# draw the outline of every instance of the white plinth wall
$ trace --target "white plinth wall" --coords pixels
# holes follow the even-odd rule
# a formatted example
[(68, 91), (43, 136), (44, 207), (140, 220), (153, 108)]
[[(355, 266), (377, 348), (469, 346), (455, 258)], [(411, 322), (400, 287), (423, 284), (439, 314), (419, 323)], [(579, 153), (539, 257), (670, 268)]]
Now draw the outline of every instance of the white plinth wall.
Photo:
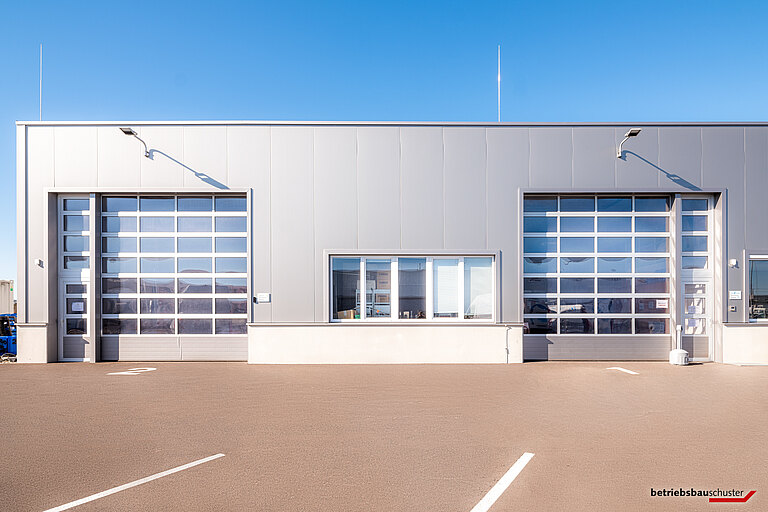
[(723, 363), (742, 365), (768, 365), (768, 324), (762, 323), (753, 323), (749, 324), (732, 324), (723, 326)]
[(522, 363), (522, 324), (448, 325), (425, 325), (421, 326), (392, 324), (350, 325), (336, 324), (248, 324), (248, 362), (252, 364), (368, 364), (391, 363)]

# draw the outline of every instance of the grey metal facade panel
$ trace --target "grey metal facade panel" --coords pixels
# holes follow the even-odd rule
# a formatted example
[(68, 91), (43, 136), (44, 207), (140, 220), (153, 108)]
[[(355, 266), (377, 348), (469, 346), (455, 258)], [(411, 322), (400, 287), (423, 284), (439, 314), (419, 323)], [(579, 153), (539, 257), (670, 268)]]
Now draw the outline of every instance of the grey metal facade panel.
[(659, 129), (659, 167), (663, 170), (659, 183), (660, 187), (666, 189), (672, 188), (684, 192), (688, 192), (700, 190), (702, 186), (702, 130), (698, 127), (669, 127)]
[[(628, 190), (642, 190), (668, 187), (671, 183), (664, 170), (659, 167), (659, 129), (654, 127), (642, 128), (641, 134), (627, 141), (623, 148), (623, 159), (619, 159), (614, 156), (616, 163), (616, 185), (619, 189)], [(616, 147), (620, 143), (627, 131), (626, 128), (614, 128), (614, 134)]]
[[(28, 198), (29, 194), (27, 182), (28, 178), (27, 167), (29, 158), (27, 133), (29, 128), (17, 125), (16, 132), (16, 153), (17, 157), (16, 168), (16, 233), (17, 237), (16, 246), (17, 267), (16, 286), (18, 299), (17, 304), (17, 319), (19, 323), (28, 323), (28, 310), (27, 306), (30, 296), (25, 292), (27, 288), (29, 268), (28, 243)], [(49, 152), (52, 156), (53, 145), (51, 136)], [(50, 172), (54, 173), (51, 165)]]
[(443, 130), (444, 146), (444, 201), (445, 217), (444, 221), (445, 249), (456, 250), (470, 250), (487, 249), (487, 219), (486, 180), (486, 144), (485, 129), (469, 128), (447, 128)]
[(740, 207), (734, 204), (729, 211), (730, 215), (741, 217), (745, 219), (746, 249), (759, 249), (768, 248), (768, 229), (755, 227), (768, 217), (768, 127), (750, 127), (745, 129), (745, 192), (746, 202)]
[(606, 127), (597, 127), (573, 130), (573, 184), (576, 188), (585, 189), (597, 189), (615, 186), (616, 178), (616, 164), (618, 159), (614, 156), (616, 144), (614, 137), (614, 129)]
[(443, 129), (439, 127), (406, 127), (401, 130), (402, 224), (402, 249), (411, 250), (429, 250), (445, 248), (444, 231), (445, 209), (444, 205), (443, 148)]
[(334, 249), (356, 249), (358, 244), (357, 160), (356, 156), (357, 138), (357, 129), (348, 127), (314, 127), (314, 220), (315, 238), (314, 243), (315, 291), (314, 316), (315, 321), (325, 321), (323, 296), (324, 292), (323, 277), (327, 270), (322, 256), (323, 250)]
[[(183, 189), (184, 180), (183, 173), (190, 172), (184, 168), (183, 139), (183, 131), (182, 127), (167, 128), (154, 126), (141, 127), (136, 130), (151, 150), (151, 158), (140, 158), (140, 166), (141, 186), (145, 188), (158, 188)], [(126, 137), (126, 144), (132, 145), (140, 155), (143, 148), (138, 140)]]
[(573, 128), (530, 128), (530, 158), (529, 162), (530, 186), (535, 188), (568, 189), (573, 186), (573, 151), (572, 146)]
[(486, 130), (487, 144), (487, 193), (488, 225), (488, 249), (499, 250), (501, 270), (500, 274), (501, 284), (501, 321), (508, 322), (521, 321), (522, 308), (519, 273), (520, 235), (519, 213), (520, 209), (518, 189), (528, 187), (529, 131), (523, 128), (515, 129), (490, 128)]
[[(47, 290), (49, 271), (33, 265), (35, 257), (45, 258), (44, 242), (50, 222), (42, 216), (46, 188), (69, 187), (86, 192), (109, 187), (112, 192), (122, 187), (177, 192), (219, 190), (186, 168), (209, 175), (224, 186), (252, 188), (252, 226), (253, 292), (272, 292), (273, 304), (254, 307), (256, 321), (325, 321), (322, 250), (343, 248), (387, 251), (444, 249), (501, 251), (501, 321), (520, 320), (519, 233), (521, 190), (620, 192), (655, 191), (691, 193), (701, 188), (727, 191), (728, 257), (740, 257), (745, 248), (768, 248), (768, 232), (758, 224), (768, 216), (768, 127), (764, 124), (635, 124), (643, 127), (641, 134), (624, 144), (626, 160), (616, 160), (614, 143), (619, 143), (629, 124), (515, 125), (344, 123), (283, 123), (279, 126), (247, 123), (131, 123), (153, 151), (152, 159), (143, 158), (141, 143), (118, 132), (116, 123), (88, 123), (70, 126), (60, 123), (30, 123), (19, 157), (20, 218), (25, 218), (25, 227), (19, 229), (20, 259), (19, 301), (30, 305), (27, 321), (46, 322), (49, 309), (42, 288), (55, 300), (55, 290)], [(334, 193), (353, 196), (352, 202), (335, 201)], [(747, 270), (729, 271), (729, 282)], [(215, 143), (209, 149), (206, 133), (211, 133)], [(613, 130), (613, 143), (605, 135)], [(616, 169), (612, 182), (610, 166)]]
[(85, 186), (93, 188), (98, 186), (97, 173), (97, 144), (98, 133), (96, 127), (85, 127), (67, 128), (58, 127), (54, 129), (55, 179), (55, 186), (59, 187), (74, 186)]
[(395, 250), (401, 247), (400, 165), (400, 129), (396, 127), (373, 127), (357, 130), (358, 216), (358, 243), (361, 251), (383, 249)]
[(558, 336), (533, 336), (525, 335), (523, 341), (523, 360), (668, 360), (673, 338), (662, 336), (574, 336), (570, 337)]
[(314, 321), (315, 282), (314, 275), (315, 265), (313, 211), (313, 128), (274, 127), (271, 136), (271, 221), (272, 321)]
[(183, 183), (185, 187), (197, 187), (209, 184), (218, 189), (225, 189), (228, 184), (227, 161), (227, 130), (208, 126), (185, 126), (183, 130), (183, 146), (184, 164), (187, 168), (183, 174)]
[(97, 181), (99, 187), (119, 187), (132, 188), (139, 187), (141, 183), (140, 166), (140, 161), (143, 152), (136, 151), (135, 145), (129, 142), (138, 142), (133, 139), (129, 141), (124, 133), (113, 127), (97, 127)]
[[(269, 127), (251, 126), (227, 127), (227, 146), (228, 186), (233, 187), (251, 187), (251, 193), (251, 288), (254, 293), (271, 291), (271, 281), (270, 198), (271, 194), (270, 189), (271, 131)], [(271, 303), (252, 305), (254, 321), (271, 321)]]
[[(27, 206), (26, 217), (27, 221), (24, 228), (27, 232), (27, 290), (38, 290), (27, 303), (26, 322), (49, 322), (49, 307), (48, 300), (58, 296), (57, 290), (48, 290), (48, 269), (58, 266), (56, 259), (50, 260), (46, 251), (49, 220), (46, 216), (48, 209), (45, 188), (54, 186), (55, 155), (54, 150), (54, 131), (49, 128), (29, 128), (28, 153), (29, 151), (27, 184), (28, 194), (26, 201)], [(43, 260), (43, 268), (33, 263), (37, 259)], [(23, 299), (17, 288), (18, 299)], [(54, 223), (54, 231), (58, 230)]]
[[(741, 208), (745, 203), (745, 139), (743, 130), (728, 128), (714, 127), (708, 130), (702, 130), (702, 164), (703, 186), (711, 188), (719, 188), (724, 190), (726, 205), (729, 210)], [(745, 245), (745, 216), (728, 213), (723, 220), (725, 224), (725, 235), (722, 239), (726, 252), (721, 256), (726, 260), (733, 258), (740, 259)], [(742, 267), (730, 268), (727, 267), (724, 289), (729, 289), (730, 283), (734, 285), (733, 289), (737, 289), (742, 281)], [(727, 321), (739, 321), (742, 317), (742, 311), (727, 312)], [(710, 263), (711, 267), (722, 261), (717, 253), (714, 261)]]

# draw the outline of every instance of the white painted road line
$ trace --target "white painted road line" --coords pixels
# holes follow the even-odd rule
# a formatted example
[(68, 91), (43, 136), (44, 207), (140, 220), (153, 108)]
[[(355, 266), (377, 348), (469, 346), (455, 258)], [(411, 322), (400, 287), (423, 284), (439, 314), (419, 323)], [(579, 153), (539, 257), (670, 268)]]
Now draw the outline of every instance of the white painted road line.
[(637, 375), (640, 373), (636, 372), (619, 367), (611, 367), (606, 369), (613, 370), (617, 370), (628, 374)]
[(522, 455), (471, 511), (472, 512), (487, 512), (490, 508), (516, 478), (527, 464), (535, 455), (527, 452)]
[(172, 474), (204, 463), (225, 456), (222, 452), (187, 464), (146, 477), (96, 494), (44, 511), (47, 512), (57, 512), (67, 510), (75, 507), (116, 493)]
[(107, 375), (139, 375), (139, 374), (156, 370), (156, 368), (148, 367), (143, 368), (133, 368), (125, 371), (119, 372), (108, 373)]

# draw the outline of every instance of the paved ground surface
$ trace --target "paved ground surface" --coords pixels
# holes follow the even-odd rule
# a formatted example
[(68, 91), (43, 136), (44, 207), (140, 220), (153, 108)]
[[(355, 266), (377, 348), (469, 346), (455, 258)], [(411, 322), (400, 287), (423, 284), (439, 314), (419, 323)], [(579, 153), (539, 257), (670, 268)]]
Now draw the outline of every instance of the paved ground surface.
[[(661, 363), (550, 363), (516, 365), (398, 366), (251, 366), (240, 363), (152, 363), (158, 370), (133, 376), (106, 374), (143, 365), (124, 363), (31, 365), (0, 365), (0, 386), (4, 399), (0, 417), (2, 510), (44, 510), (220, 452), (226, 456), (81, 506), (74, 510), (367, 510), (469, 511), (525, 451), (536, 455), (490, 510), (768, 510), (768, 367), (739, 367), (711, 364), (677, 367)], [(706, 498), (651, 498), (650, 488), (753, 489), (758, 492), (745, 504), (710, 504)], [(617, 365), (640, 373), (634, 376), (605, 368)]]

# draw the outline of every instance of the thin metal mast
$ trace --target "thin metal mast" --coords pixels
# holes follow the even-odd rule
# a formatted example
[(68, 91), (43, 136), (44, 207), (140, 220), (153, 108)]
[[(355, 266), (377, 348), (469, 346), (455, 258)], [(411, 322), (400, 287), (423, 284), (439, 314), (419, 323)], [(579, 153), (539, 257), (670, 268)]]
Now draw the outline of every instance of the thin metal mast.
[(43, 66), (43, 46), (41, 42), (40, 46), (39, 79), (39, 120), (42, 121), (42, 88)]
[(497, 85), (498, 107), (498, 122), (500, 123), (501, 119), (500, 112), (501, 99), (500, 86), (501, 79), (500, 68), (500, 45), (498, 45), (498, 62)]

